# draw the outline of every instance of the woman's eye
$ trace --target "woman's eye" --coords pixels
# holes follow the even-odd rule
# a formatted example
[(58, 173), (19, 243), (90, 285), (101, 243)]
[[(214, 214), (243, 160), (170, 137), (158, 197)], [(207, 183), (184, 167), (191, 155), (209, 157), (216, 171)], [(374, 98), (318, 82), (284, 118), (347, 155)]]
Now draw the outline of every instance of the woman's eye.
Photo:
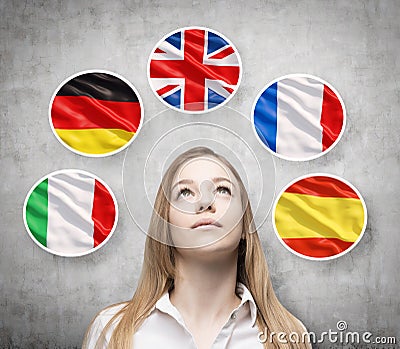
[(180, 191), (178, 195), (178, 197), (182, 196), (183, 197), (187, 197), (191, 195), (192, 193), (192, 191), (187, 188), (185, 188), (181, 190)]
[(231, 192), (229, 188), (224, 186), (219, 186), (218, 188), (217, 186), (217, 191), (222, 194), (226, 194), (231, 195)]

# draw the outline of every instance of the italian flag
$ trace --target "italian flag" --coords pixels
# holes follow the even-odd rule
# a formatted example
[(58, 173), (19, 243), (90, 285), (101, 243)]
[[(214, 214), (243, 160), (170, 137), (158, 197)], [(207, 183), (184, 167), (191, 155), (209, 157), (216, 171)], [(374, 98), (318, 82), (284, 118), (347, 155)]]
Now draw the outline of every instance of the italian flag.
[(100, 181), (84, 173), (76, 171), (67, 171), (48, 176), (36, 186), (27, 198), (24, 213), (24, 220), (31, 235), (39, 244), (60, 255), (71, 256), (85, 254), (101, 244), (112, 232), (116, 224), (117, 216), (116, 204), (110, 192)]
[(302, 255), (317, 259), (333, 257), (355, 246), (361, 237), (366, 224), (366, 210), (361, 199), (354, 189), (341, 180), (327, 176), (311, 176), (300, 180), (289, 186), (280, 196), (275, 206), (274, 217), (275, 228), (281, 239), (289, 248)]

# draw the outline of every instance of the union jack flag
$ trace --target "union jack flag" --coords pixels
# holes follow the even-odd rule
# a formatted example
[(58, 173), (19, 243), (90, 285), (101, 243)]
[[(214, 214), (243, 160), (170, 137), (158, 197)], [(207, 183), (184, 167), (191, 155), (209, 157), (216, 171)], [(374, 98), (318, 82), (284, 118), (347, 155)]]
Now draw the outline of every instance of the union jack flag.
[(202, 113), (220, 105), (228, 100), (238, 87), (241, 73), (241, 65), (239, 55), (232, 45), (219, 35), (214, 32), (200, 28), (184, 28), (163, 40), (153, 51), (149, 64), (149, 75), (151, 84), (158, 97), (169, 105), (182, 111)]

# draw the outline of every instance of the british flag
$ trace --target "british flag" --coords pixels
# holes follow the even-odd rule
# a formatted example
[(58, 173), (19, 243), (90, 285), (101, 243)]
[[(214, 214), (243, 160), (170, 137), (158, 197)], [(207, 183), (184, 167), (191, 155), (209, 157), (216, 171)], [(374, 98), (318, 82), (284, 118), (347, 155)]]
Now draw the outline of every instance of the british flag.
[(205, 28), (184, 28), (166, 37), (155, 49), (150, 58), (148, 71), (152, 88), (160, 98), (170, 106), (185, 112), (194, 112), (201, 113), (223, 104), (231, 97), (238, 87), (241, 74), (241, 63), (238, 53), (233, 46), (218, 34)]

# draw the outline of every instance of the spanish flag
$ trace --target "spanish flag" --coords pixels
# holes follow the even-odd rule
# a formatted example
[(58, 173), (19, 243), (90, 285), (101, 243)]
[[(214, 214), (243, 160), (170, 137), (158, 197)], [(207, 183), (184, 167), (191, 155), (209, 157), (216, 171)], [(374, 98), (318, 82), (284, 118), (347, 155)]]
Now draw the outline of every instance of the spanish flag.
[(132, 140), (139, 127), (142, 116), (142, 109), (137, 94), (127, 83), (115, 76), (105, 73), (85, 73), (71, 79), (60, 88), (53, 99), (51, 107), (51, 121), (55, 132), (62, 142), (73, 150), (84, 155), (95, 156), (101, 156), (110, 155), (127, 146)]
[(338, 255), (355, 246), (361, 237), (366, 225), (366, 209), (361, 198), (352, 187), (340, 180), (326, 175), (322, 176), (318, 175), (301, 179), (288, 187), (277, 200), (274, 212), (274, 220), (276, 232), (287, 247), (301, 255), (317, 259), (325, 259)]

